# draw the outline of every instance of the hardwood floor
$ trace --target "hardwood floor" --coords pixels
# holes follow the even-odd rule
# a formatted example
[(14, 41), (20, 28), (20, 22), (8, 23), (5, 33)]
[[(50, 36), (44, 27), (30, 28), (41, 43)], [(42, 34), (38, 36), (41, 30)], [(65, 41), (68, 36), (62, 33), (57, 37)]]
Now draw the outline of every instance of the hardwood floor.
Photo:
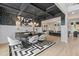
[(9, 56), (9, 48), (8, 44), (0, 44), (0, 56)]
[[(53, 42), (54, 41), (57, 43), (55, 45), (47, 49), (38, 55), (39, 56), (79, 56), (79, 38), (69, 38), (69, 42), (66, 44), (67, 43), (63, 43), (60, 41), (60, 37), (53, 36), (49, 36), (48, 34), (47, 39), (48, 40)], [(0, 56), (8, 56), (9, 54), (9, 49), (8, 44), (1, 44), (0, 47)]]
[[(38, 55), (39, 56), (79, 56), (79, 38), (69, 38), (69, 42), (67, 44), (65, 43), (60, 42), (60, 40), (57, 41), (56, 39), (56, 41), (57, 43), (53, 46), (43, 52)], [(53, 38), (54, 40), (54, 37)]]

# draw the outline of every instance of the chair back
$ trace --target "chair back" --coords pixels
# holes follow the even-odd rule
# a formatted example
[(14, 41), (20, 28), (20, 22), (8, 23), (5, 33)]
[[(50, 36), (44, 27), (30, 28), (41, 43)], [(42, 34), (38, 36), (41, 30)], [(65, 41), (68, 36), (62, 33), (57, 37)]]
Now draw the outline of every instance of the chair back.
[(17, 40), (13, 40), (12, 38), (8, 37), (7, 38), (10, 46), (20, 44), (21, 42)]
[(43, 33), (39, 38), (40, 42), (41, 40), (45, 40), (46, 38), (46, 37)]
[(29, 40), (30, 43), (34, 43), (38, 42), (38, 35), (36, 35), (31, 38)]

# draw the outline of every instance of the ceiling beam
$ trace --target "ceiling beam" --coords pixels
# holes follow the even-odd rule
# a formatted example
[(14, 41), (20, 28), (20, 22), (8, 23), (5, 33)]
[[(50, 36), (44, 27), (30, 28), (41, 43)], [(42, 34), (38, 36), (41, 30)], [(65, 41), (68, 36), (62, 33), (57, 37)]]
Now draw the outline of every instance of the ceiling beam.
[[(14, 11), (18, 13), (22, 10), (19, 10), (15, 8), (8, 6), (4, 4), (0, 3), (0, 6), (9, 10)], [(34, 17), (35, 17), (35, 15), (29, 12), (22, 11), (22, 13), (25, 13)], [(20, 6), (20, 8), (21, 8), (21, 7)]]
[(26, 9), (28, 7), (29, 3), (22, 3), (20, 7), (20, 11), (19, 11), (18, 15), (21, 15), (25, 8)]
[(46, 9), (47, 12), (49, 12), (57, 5), (53, 5), (47, 8)]
[(52, 15), (45, 11), (38, 7), (34, 5), (33, 4), (32, 2), (31, 5), (39, 9), (47, 14), (49, 14), (51, 17)]
[(55, 4), (65, 15), (68, 11), (68, 6), (65, 6), (68, 4), (60, 3), (55, 3)]
[(8, 6), (4, 4), (0, 3), (0, 7), (1, 7), (11, 10), (15, 10), (17, 13), (19, 10)]

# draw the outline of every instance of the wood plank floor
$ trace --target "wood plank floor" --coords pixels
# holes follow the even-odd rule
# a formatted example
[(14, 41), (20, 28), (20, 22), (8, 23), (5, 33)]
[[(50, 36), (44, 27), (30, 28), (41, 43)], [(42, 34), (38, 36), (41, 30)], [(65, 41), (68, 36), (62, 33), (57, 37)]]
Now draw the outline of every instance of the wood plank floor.
[[(69, 42), (66, 44), (67, 43), (63, 43), (60, 41), (60, 37), (53, 36), (49, 36), (48, 34), (47, 39), (48, 40), (54, 42), (52, 41), (56, 41), (56, 44), (53, 46), (44, 51), (37, 56), (79, 56), (79, 38), (69, 38)], [(4, 44), (2, 45), (1, 43), (0, 48), (0, 56), (8, 56), (9, 54), (9, 49), (8, 44)]]
[(0, 44), (0, 56), (9, 56), (9, 48), (8, 44)]
[[(79, 38), (69, 38), (69, 42), (67, 44), (65, 43), (60, 42), (60, 37), (57, 41), (57, 38), (56, 40), (57, 43), (53, 46), (46, 50), (37, 56), (79, 56)], [(55, 37), (51, 36), (53, 37), (49, 37), (52, 38), (52, 40), (50, 39), (48, 39), (52, 41), (54, 39), (55, 40), (54, 38), (55, 38), (57, 37)]]

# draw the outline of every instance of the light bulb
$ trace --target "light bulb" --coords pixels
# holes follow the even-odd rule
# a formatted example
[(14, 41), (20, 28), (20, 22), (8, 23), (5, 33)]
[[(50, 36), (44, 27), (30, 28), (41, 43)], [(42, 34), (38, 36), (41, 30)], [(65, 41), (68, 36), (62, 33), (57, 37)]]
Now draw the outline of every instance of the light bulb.
[(36, 25), (36, 22), (34, 22), (34, 25)]
[(29, 25), (33, 25), (33, 23), (31, 22), (29, 23), (27, 24)]
[(31, 25), (34, 25), (32, 24), (34, 23), (30, 22)]
[(38, 24), (37, 22), (36, 26), (40, 25)]
[(20, 20), (20, 16), (16, 17)]
[(25, 17), (21, 17), (21, 20), (25, 19), (23, 18)]

